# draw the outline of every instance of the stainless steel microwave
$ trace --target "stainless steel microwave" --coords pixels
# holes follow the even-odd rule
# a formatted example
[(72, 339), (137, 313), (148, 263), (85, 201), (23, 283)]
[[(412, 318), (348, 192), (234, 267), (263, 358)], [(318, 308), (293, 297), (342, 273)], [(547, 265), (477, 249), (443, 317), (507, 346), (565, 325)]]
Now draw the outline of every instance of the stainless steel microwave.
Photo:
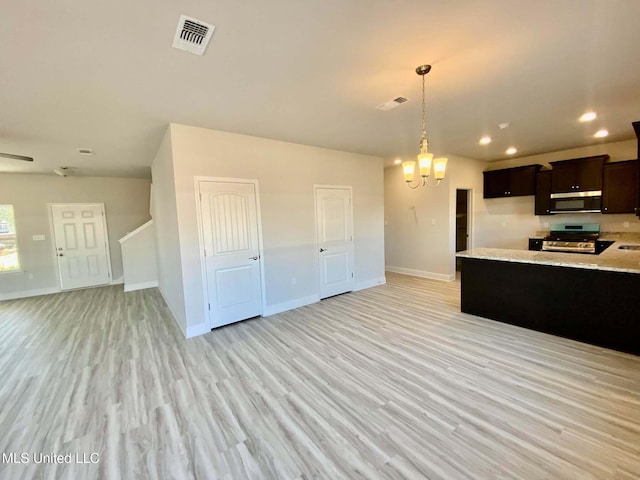
[(572, 192), (560, 193), (552, 193), (550, 196), (550, 213), (600, 213), (602, 204), (602, 190), (595, 191)]

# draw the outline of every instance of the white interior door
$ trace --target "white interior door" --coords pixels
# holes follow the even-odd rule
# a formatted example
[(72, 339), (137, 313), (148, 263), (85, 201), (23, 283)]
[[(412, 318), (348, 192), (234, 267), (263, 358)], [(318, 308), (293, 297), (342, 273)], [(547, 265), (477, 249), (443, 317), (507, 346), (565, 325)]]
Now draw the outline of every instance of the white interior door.
[(210, 324), (213, 328), (260, 315), (262, 311), (262, 297), (259, 242), (259, 231), (255, 185), (250, 183), (241, 183), (203, 181), (199, 182), (206, 276), (206, 286), (210, 315)]
[(320, 287), (320, 297), (324, 298), (343, 293), (353, 290), (355, 284), (354, 273), (354, 257), (351, 189), (340, 187), (315, 187), (317, 238), (319, 253)]
[(110, 280), (110, 261), (108, 251), (108, 238), (104, 213), (104, 206), (100, 204), (65, 204), (63, 205), (51, 205), (52, 222), (54, 231), (56, 253), (61, 289), (66, 290), (109, 284)]

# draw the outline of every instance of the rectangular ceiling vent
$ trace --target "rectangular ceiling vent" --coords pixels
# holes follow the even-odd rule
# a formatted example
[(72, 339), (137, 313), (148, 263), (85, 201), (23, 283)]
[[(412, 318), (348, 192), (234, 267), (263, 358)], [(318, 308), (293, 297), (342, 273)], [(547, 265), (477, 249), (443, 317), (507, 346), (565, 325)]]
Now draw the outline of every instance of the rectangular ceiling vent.
[(384, 111), (388, 111), (394, 108), (395, 108), (401, 104), (407, 102), (408, 100), (407, 98), (400, 96), (377, 106), (376, 108), (381, 110)]
[(173, 47), (182, 50), (199, 55), (203, 54), (212, 36), (215, 27), (199, 20), (189, 17), (181, 14), (175, 34), (173, 43)]

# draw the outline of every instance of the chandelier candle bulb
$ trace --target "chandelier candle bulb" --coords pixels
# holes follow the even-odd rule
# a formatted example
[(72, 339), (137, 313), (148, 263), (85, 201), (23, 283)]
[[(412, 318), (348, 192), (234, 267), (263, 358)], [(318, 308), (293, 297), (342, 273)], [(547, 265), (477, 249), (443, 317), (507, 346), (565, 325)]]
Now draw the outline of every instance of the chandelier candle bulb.
[(434, 160), (434, 177), (436, 180), (440, 180), (444, 179), (445, 175), (446, 167), (448, 161), (448, 157), (441, 157)]
[(433, 155), (434, 154), (428, 153), (424, 154), (419, 154), (418, 157), (419, 169), (421, 177), (427, 177), (430, 175)]
[(407, 183), (409, 183), (413, 181), (414, 177), (415, 166), (415, 162), (413, 161), (406, 161), (402, 163), (402, 164), (404, 179)]

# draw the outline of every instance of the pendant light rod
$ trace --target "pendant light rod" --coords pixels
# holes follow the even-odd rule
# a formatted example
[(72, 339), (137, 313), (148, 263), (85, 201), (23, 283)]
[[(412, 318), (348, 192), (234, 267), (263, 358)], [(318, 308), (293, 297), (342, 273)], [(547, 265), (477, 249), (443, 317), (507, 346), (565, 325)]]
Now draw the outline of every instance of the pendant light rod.
[[(412, 185), (415, 175), (416, 161), (407, 161), (402, 164), (405, 181), (410, 189), (415, 189), (421, 186), (437, 187), (444, 178), (446, 169), (447, 157), (441, 157), (433, 160), (433, 154), (428, 152), (428, 143), (426, 131), (426, 107), (425, 84), (425, 75), (431, 71), (431, 65), (426, 64), (419, 66), (415, 69), (416, 73), (422, 77), (422, 122), (421, 137), (419, 147), (419, 153), (417, 157), (419, 172), (421, 180), (418, 184)], [(436, 181), (436, 185), (430, 184), (428, 178), (431, 174), (432, 164)]]

